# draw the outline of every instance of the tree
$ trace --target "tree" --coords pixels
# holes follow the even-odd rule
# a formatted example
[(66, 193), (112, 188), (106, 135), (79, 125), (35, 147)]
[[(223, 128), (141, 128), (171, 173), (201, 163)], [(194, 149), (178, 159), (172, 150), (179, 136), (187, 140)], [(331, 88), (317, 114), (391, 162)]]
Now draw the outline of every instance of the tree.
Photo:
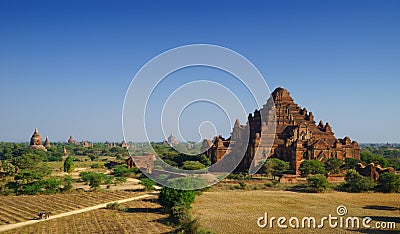
[(190, 209), (192, 203), (193, 203), (195, 196), (195, 192), (192, 188), (202, 185), (197, 183), (204, 183), (204, 181), (201, 181), (195, 178), (185, 177), (181, 178), (174, 179), (171, 183), (171, 185), (177, 188), (182, 188), (180, 189), (171, 188), (164, 186), (159, 195), (159, 202), (161, 206), (163, 206), (165, 211), (169, 213), (173, 207), (178, 206), (182, 206), (186, 208)]
[(279, 159), (275, 158), (270, 158), (264, 163), (263, 167), (264, 173), (268, 175), (272, 175), (274, 177), (282, 174), (289, 169), (289, 163)]
[(326, 169), (325, 171), (324, 165), (321, 161), (317, 160), (306, 160), (302, 162), (299, 168), (300, 174), (305, 177), (309, 175), (322, 174), (326, 174)]
[(372, 153), (367, 151), (364, 151), (360, 153), (361, 162), (362, 161), (366, 164), (374, 163), (376, 165), (378, 164), (382, 166), (383, 167), (387, 167), (389, 166), (389, 162), (383, 157), (379, 155), (373, 154)]
[(386, 172), (379, 176), (377, 190), (385, 193), (389, 193), (400, 192), (400, 176), (398, 175)]
[(339, 171), (339, 169), (342, 163), (342, 161), (336, 158), (329, 158), (325, 164), (325, 167), (326, 171), (332, 174), (338, 173)]
[(43, 178), (43, 174), (42, 174), (39, 172), (32, 170), (28, 170), (24, 169), (26, 170), (21, 170), (15, 177), (14, 179), (17, 181), (21, 181), (21, 183), (26, 184), (26, 183), (30, 183), (36, 180), (40, 180)]
[(197, 161), (187, 161), (183, 162), (183, 164), (182, 169), (187, 170), (199, 170), (205, 168), (205, 167), (206, 166), (201, 163)]
[(93, 172), (81, 172), (80, 175), (83, 181), (85, 182), (89, 182), (89, 185), (91, 189), (98, 189), (102, 183), (106, 181), (108, 177), (106, 174)]
[(369, 178), (368, 177), (364, 177), (361, 175), (356, 171), (352, 169), (351, 169), (347, 171), (345, 178), (346, 183), (341, 186), (340, 189), (345, 191), (352, 192), (360, 192), (369, 191), (373, 189), (374, 185), (373, 181)]
[(346, 158), (344, 161), (344, 163), (343, 168), (346, 169), (355, 169), (357, 164), (361, 162), (360, 160), (352, 158)]
[(313, 189), (316, 189), (317, 192), (321, 192), (326, 190), (329, 184), (325, 176), (320, 174), (316, 174), (318, 175), (312, 175), (308, 177), (307, 178), (307, 182), (309, 187)]
[(64, 162), (64, 172), (70, 173), (69, 174), (73, 172), (75, 168), (74, 167), (74, 163), (72, 157), (67, 157), (65, 161)]
[(32, 153), (22, 153), (22, 154), (12, 158), (12, 164), (16, 166), (21, 169), (35, 169), (42, 161), (42, 160), (38, 154)]
[(136, 172), (137, 169), (136, 168), (132, 168), (128, 169), (127, 166), (128, 165), (122, 164), (124, 165), (119, 165), (113, 168), (113, 170), (112, 174), (116, 177), (127, 177), (131, 175), (131, 174)]

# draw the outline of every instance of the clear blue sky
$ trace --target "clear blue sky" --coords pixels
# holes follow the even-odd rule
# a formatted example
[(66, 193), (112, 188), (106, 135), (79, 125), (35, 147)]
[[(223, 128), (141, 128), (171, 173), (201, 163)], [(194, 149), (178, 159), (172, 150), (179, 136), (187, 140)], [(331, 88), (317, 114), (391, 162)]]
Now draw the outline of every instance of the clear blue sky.
[(90, 1), (4, 1), (0, 2), (0, 141), (27, 141), (37, 126), (43, 136), (49, 135), (52, 141), (66, 141), (69, 135), (73, 135), (77, 140), (118, 141), (122, 140), (121, 114), (124, 96), (130, 82), (137, 71), (150, 59), (162, 52), (175, 47), (195, 43), (217, 44), (239, 52), (255, 64), (264, 76), (271, 89), (282, 86), (289, 90), (297, 103), (313, 112), (318, 120), (328, 121), (339, 138), (348, 135), (360, 142), (400, 142), (399, 103), (400, 71), (400, 1), (346, 1), (243, 1), (239, 3), (227, 1)]

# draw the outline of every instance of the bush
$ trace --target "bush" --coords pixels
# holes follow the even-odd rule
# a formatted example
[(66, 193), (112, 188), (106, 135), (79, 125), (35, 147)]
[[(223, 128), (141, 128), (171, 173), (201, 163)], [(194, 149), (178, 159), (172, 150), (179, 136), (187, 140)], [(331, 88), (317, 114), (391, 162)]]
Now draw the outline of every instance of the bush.
[(372, 190), (374, 186), (374, 182), (369, 178), (361, 176), (357, 171), (351, 169), (347, 172), (345, 177), (346, 183), (345, 183), (340, 186), (339, 185), (339, 190), (351, 192), (363, 192)]
[(106, 205), (106, 209), (117, 210), (119, 209), (120, 205), (118, 202), (113, 202), (115, 203), (110, 203)]
[(164, 208), (165, 212), (170, 213), (171, 213), (173, 207), (178, 207), (176, 206), (184, 207), (190, 209), (193, 202), (195, 198), (195, 192), (192, 190), (180, 190), (172, 188), (167, 187), (163, 187), (159, 194), (159, 197), (158, 197), (160, 205)]
[(116, 185), (120, 183), (124, 183), (128, 180), (127, 179), (126, 177), (114, 177), (114, 184)]
[(241, 181), (240, 180), (239, 185), (240, 189), (246, 189), (247, 188), (247, 184), (245, 182)]
[(65, 177), (63, 181), (63, 185), (64, 185), (62, 189), (64, 191), (71, 191), (73, 188), (73, 184), (74, 180), (69, 176)]
[(197, 170), (205, 168), (205, 167), (206, 166), (201, 163), (197, 161), (187, 161), (183, 162), (183, 164), (182, 169), (187, 170)]
[(129, 177), (132, 173), (136, 173), (137, 171), (137, 169), (135, 168), (130, 168), (129, 170), (125, 164), (123, 165), (119, 165), (113, 168), (113, 175), (116, 177)]
[(326, 190), (329, 184), (325, 176), (320, 174), (316, 175), (312, 175), (307, 178), (308, 187), (316, 190), (316, 192), (321, 192)]
[(54, 194), (58, 193), (60, 189), (61, 181), (58, 179), (54, 177), (52, 177), (46, 180), (42, 181), (43, 185), (43, 186), (46, 190), (46, 193), (49, 194)]
[(389, 173), (386, 172), (381, 175), (380, 176), (378, 180), (378, 184), (376, 188), (377, 191), (380, 191), (385, 193), (389, 193), (400, 192), (400, 176), (395, 174)]
[(142, 178), (140, 181), (140, 185), (141, 183), (144, 187), (146, 192), (147, 191), (151, 191), (155, 189), (154, 187), (156, 183), (152, 180), (148, 178)]
[(37, 181), (38, 182), (36, 182), (23, 186), (22, 193), (25, 194), (30, 195), (34, 195), (39, 194), (42, 190), (42, 185), (41, 183)]
[(94, 163), (96, 164), (92, 164), (91, 167), (91, 168), (96, 169), (101, 168), (105, 168), (104, 163)]

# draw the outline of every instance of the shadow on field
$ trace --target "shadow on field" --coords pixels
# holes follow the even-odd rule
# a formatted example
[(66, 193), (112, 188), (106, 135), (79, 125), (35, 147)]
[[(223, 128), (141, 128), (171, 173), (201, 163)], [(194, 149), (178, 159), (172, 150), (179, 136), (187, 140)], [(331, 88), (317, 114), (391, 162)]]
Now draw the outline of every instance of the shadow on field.
[(145, 198), (147, 199), (143, 199), (140, 201), (147, 202), (157, 204), (158, 204), (158, 199), (156, 198)]
[(363, 209), (367, 209), (382, 210), (387, 210), (394, 211), (399, 210), (400, 212), (400, 207), (386, 206), (382, 206), (370, 205), (366, 205), (368, 206), (364, 206)]
[(400, 231), (392, 230), (382, 230), (366, 229), (358, 229), (353, 231), (356, 231), (354, 232), (362, 233), (379, 234), (398, 234), (399, 232)]
[(161, 208), (127, 208), (123, 210), (123, 212), (132, 213), (160, 213), (158, 214), (162, 213), (162, 212)]
[(395, 222), (398, 226), (400, 223), (400, 215), (399, 217), (395, 217), (381, 216), (367, 216), (370, 217), (373, 221), (388, 222)]
[(399, 233), (399, 229), (400, 217), (396, 217), (380, 216), (367, 216), (370, 217), (373, 221), (386, 222), (395, 222), (396, 224), (395, 229), (389, 229), (391, 228), (383, 229), (383, 228), (379, 230), (371, 228), (372, 229), (359, 229), (355, 230), (358, 232), (365, 233), (380, 233), (384, 234), (389, 233)]

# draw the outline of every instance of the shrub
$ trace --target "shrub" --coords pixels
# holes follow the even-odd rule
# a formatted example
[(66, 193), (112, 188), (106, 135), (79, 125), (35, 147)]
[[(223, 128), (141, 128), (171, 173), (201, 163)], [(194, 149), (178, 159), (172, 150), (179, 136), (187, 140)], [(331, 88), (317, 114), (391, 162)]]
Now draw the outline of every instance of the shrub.
[(197, 170), (205, 168), (205, 167), (206, 166), (201, 163), (197, 161), (187, 161), (183, 162), (183, 164), (182, 169), (187, 170)]
[(316, 190), (316, 192), (321, 192), (326, 190), (329, 184), (325, 176), (320, 174), (316, 175), (312, 175), (307, 178), (308, 187)]
[(158, 197), (160, 205), (163, 206), (164, 210), (168, 213), (170, 213), (173, 207), (179, 206), (188, 208), (189, 209), (195, 198), (195, 192), (192, 190), (180, 190), (172, 188), (167, 187), (163, 187), (159, 194), (159, 197)]
[(145, 191), (151, 191), (155, 189), (154, 187), (156, 183), (152, 180), (148, 178), (142, 178), (140, 181), (140, 185), (141, 183), (144, 187)]
[(43, 186), (46, 190), (46, 193), (49, 194), (54, 194), (58, 193), (60, 189), (61, 181), (58, 179), (54, 177), (52, 177), (46, 180), (42, 181), (43, 185)]
[(118, 202), (113, 202), (115, 203), (110, 203), (106, 205), (106, 209), (117, 210), (119, 209), (120, 205)]
[(62, 189), (64, 191), (71, 191), (73, 188), (73, 184), (74, 180), (69, 176), (68, 176), (64, 178), (63, 183), (64, 185)]
[(241, 181), (240, 180), (239, 185), (240, 189), (246, 189), (247, 188), (247, 184), (245, 182)]
[(25, 194), (30, 195), (34, 195), (39, 194), (42, 190), (42, 184), (39, 182), (36, 182), (23, 186), (22, 193)]
[(96, 169), (101, 168), (105, 168), (104, 165), (104, 163), (94, 163), (96, 164), (92, 164), (91, 167), (91, 168)]
[(125, 164), (122, 165), (119, 165), (113, 168), (113, 175), (116, 177), (127, 177), (131, 175), (132, 173), (136, 173), (137, 169), (135, 168), (130, 168), (129, 170)]
[(116, 185), (120, 183), (124, 183), (128, 180), (127, 179), (126, 177), (114, 177), (114, 184)]
[(381, 175), (380, 176), (378, 180), (378, 184), (376, 188), (377, 190), (382, 192), (387, 193), (400, 192), (400, 176), (395, 174), (389, 173), (386, 172)]
[(339, 187), (339, 191), (340, 190), (351, 192), (363, 192), (372, 190), (374, 186), (374, 182), (369, 178), (361, 176), (357, 171), (351, 169), (347, 171), (345, 178), (346, 182)]

